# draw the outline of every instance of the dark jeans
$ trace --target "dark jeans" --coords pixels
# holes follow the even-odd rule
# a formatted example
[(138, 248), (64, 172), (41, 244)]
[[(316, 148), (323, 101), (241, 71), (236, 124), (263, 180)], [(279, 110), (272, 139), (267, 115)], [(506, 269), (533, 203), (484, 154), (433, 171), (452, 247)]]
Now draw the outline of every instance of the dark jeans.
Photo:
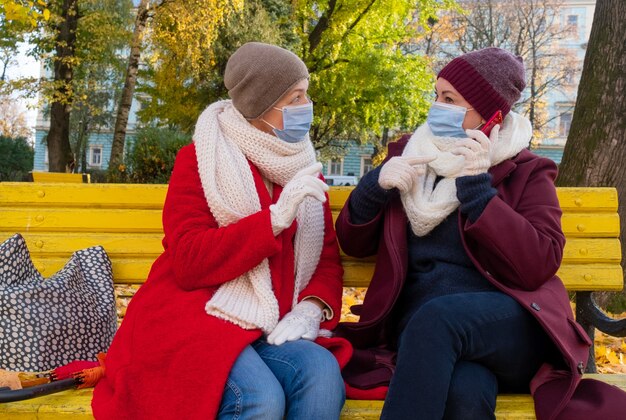
[(530, 380), (543, 362), (556, 357), (556, 349), (536, 320), (512, 298), (500, 292), (478, 292), (441, 296), (426, 302), (411, 318), (400, 337), (396, 370), (391, 382), (381, 418), (389, 420), (410, 419), (494, 419), (497, 392), (528, 393)]

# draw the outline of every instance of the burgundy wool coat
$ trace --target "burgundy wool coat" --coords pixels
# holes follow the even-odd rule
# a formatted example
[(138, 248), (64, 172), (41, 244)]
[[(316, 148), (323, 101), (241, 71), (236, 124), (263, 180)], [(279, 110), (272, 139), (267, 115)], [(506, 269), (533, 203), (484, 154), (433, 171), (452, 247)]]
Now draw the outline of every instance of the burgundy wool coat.
[[(297, 228), (297, 222), (276, 237), (272, 231), (269, 208), (273, 202), (257, 169), (251, 165), (262, 210), (224, 228), (218, 228), (205, 199), (198, 171), (194, 144), (182, 148), (177, 157), (163, 209), (164, 251), (153, 265), (147, 281), (133, 297), (124, 320), (112, 343), (106, 358), (106, 375), (95, 388), (92, 403), (93, 413), (97, 419), (215, 419), (229, 371), (243, 348), (261, 336), (261, 330), (245, 330), (229, 322), (208, 315), (205, 311), (205, 304), (220, 285), (241, 275), (268, 258), (275, 292), (279, 303), (281, 318), (290, 309), (294, 284), (293, 238)], [(317, 296), (327, 303), (335, 313), (333, 319), (322, 323), (321, 328), (334, 329), (340, 316), (343, 272), (330, 211), (326, 203), (324, 244), (317, 269), (300, 297)], [(274, 202), (278, 199), (282, 187), (275, 186), (273, 192)]]
[[(530, 385), (534, 401), (538, 420), (558, 419), (563, 420), (626, 419), (626, 394), (616, 387), (598, 381), (587, 379), (581, 381), (591, 341), (580, 325), (575, 321), (565, 287), (556, 274), (561, 262), (565, 239), (560, 224), (561, 213), (554, 184), (558, 169), (553, 162), (524, 150), (518, 155), (491, 168), (492, 183), (499, 193), (488, 203), (479, 219), (472, 223), (459, 211), (459, 226), (465, 250), (478, 270), (498, 289), (514, 298), (535, 317), (561, 352), (567, 368), (560, 371), (546, 363), (536, 375)], [(355, 323), (340, 323), (336, 335), (349, 339), (354, 348), (354, 355), (344, 372), (349, 398), (383, 398), (393, 371), (394, 351), (389, 334), (392, 308), (401, 290), (407, 274), (407, 219), (400, 200), (397, 196), (371, 221), (363, 225), (352, 225), (347, 202), (337, 220), (336, 229), (340, 245), (346, 254), (357, 257), (377, 256), (374, 274), (362, 306), (357, 309), (361, 319)], [(389, 145), (389, 158), (401, 154), (408, 140), (407, 136), (400, 141)]]

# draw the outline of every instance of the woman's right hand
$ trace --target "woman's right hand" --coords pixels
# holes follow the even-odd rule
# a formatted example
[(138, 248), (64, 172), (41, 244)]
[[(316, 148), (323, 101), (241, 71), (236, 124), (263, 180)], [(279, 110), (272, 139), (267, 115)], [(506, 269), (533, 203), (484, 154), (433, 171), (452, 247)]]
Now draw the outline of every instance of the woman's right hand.
[(285, 186), (277, 202), (269, 207), (271, 215), (272, 228), (275, 235), (277, 235), (292, 224), (297, 214), (299, 207), (306, 197), (311, 197), (321, 202), (325, 202), (326, 198), (325, 194), (329, 188), (327, 184), (319, 178), (322, 167), (321, 163), (318, 162), (298, 172)]
[(418, 177), (424, 175), (426, 171), (426, 164), (436, 159), (434, 156), (416, 157), (411, 157), (395, 156), (385, 163), (381, 169), (378, 182), (381, 187), (387, 190), (396, 188), (402, 193), (408, 192), (411, 189), (414, 182)]

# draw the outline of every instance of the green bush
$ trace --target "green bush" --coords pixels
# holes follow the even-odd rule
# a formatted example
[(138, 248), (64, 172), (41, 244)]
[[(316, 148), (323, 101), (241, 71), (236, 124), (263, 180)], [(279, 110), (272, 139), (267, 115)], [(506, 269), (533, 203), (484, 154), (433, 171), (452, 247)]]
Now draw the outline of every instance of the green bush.
[(33, 169), (34, 151), (32, 147), (25, 138), (13, 138), (0, 136), (0, 181), (26, 181), (28, 174)]
[(126, 178), (128, 182), (153, 184), (168, 183), (173, 168), (176, 155), (181, 148), (191, 142), (191, 136), (172, 129), (148, 127), (140, 129), (136, 135), (135, 141), (125, 160), (126, 165), (121, 172), (126, 172)]

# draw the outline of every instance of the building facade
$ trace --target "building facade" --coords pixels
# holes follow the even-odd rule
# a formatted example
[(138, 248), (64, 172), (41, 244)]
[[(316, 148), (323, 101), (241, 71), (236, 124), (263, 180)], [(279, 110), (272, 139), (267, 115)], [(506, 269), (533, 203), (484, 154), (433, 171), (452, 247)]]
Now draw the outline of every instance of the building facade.
[(551, 91), (546, 97), (549, 126), (548, 131), (549, 135), (545, 138), (537, 140), (533, 151), (538, 154), (554, 160), (557, 164), (560, 163), (571, 124), (581, 74), (587, 45), (591, 31), (596, 1), (592, 0), (565, 0), (560, 8), (560, 19), (562, 27), (567, 31), (565, 38), (559, 42), (558, 48), (568, 54), (574, 61), (573, 65), (574, 71), (569, 74), (562, 89)]

